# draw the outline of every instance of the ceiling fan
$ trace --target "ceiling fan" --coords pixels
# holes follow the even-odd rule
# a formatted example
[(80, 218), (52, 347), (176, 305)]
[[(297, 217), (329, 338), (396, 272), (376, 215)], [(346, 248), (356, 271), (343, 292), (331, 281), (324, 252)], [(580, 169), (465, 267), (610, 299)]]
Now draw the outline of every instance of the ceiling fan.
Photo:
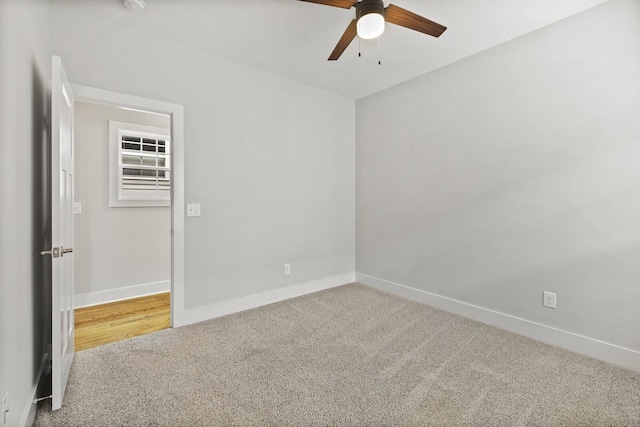
[(355, 37), (357, 35), (363, 39), (373, 39), (380, 36), (384, 30), (385, 22), (391, 23), (430, 35), (437, 38), (448, 28), (400, 7), (390, 4), (385, 8), (382, 0), (299, 0), (308, 2), (348, 9), (355, 6), (356, 10), (356, 18), (352, 20), (328, 59), (330, 61), (337, 60)]

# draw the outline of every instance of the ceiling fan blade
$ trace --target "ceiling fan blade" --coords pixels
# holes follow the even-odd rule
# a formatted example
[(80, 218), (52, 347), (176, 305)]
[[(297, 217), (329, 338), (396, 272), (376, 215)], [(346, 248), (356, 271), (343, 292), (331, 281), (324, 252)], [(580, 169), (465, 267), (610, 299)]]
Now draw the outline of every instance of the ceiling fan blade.
[(339, 41), (328, 59), (328, 61), (337, 60), (355, 37), (357, 34), (356, 19), (353, 19), (347, 28)]
[(330, 6), (338, 7), (348, 9), (350, 9), (357, 2), (354, 0), (300, 0), (298, 1), (302, 1), (314, 3)]
[(436, 37), (438, 37), (448, 28), (437, 23), (400, 7), (390, 4), (385, 10), (385, 21), (417, 31)]

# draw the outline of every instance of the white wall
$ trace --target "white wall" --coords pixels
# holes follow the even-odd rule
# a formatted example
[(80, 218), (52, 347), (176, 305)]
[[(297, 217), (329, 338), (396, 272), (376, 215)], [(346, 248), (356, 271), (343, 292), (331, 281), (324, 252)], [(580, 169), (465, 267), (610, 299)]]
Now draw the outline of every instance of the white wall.
[[(52, 8), (53, 24), (53, 52), (63, 57), (70, 80), (74, 83), (185, 105), (185, 202), (202, 204), (202, 216), (185, 218), (185, 308), (197, 311), (193, 321), (216, 315), (215, 304), (273, 291), (284, 287), (301, 286), (309, 290), (353, 281), (355, 241), (355, 101), (341, 97), (111, 23), (54, 4)], [(284, 263), (291, 263), (291, 275), (283, 276)]]
[(49, 81), (51, 74), (49, 6), (48, 1), (34, 1), (0, 0), (0, 260), (0, 399), (8, 392), (9, 401), (8, 426), (22, 425), (35, 415), (32, 404), (36, 391), (38, 377), (50, 338), (50, 296), (46, 281), (48, 261), (38, 253), (50, 243), (49, 218), (46, 208), (48, 125)]
[(75, 235), (74, 242), (76, 307), (102, 303), (117, 299), (128, 298), (169, 289), (171, 268), (171, 216), (170, 207), (109, 207), (109, 120), (166, 128), (171, 126), (169, 116), (132, 111), (108, 105), (84, 102), (75, 102), (75, 201), (81, 203), (83, 213), (75, 215)]
[[(561, 345), (640, 369), (640, 26), (640, 3), (633, 0), (615, 0), (357, 102), (357, 277), (364, 282), (465, 313)], [(557, 292), (558, 306), (555, 311), (542, 306), (542, 290)], [(600, 345), (597, 340), (611, 344), (592, 351), (580, 346)], [(590, 338), (581, 345), (575, 334)]]

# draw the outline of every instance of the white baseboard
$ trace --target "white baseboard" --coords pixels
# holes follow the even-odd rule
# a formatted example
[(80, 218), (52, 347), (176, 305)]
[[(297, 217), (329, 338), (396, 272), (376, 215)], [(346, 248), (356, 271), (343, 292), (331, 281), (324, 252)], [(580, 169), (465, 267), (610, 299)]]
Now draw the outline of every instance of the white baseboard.
[(112, 302), (165, 292), (169, 292), (171, 288), (171, 281), (163, 281), (118, 288), (96, 292), (81, 294), (74, 295), (74, 307), (79, 308)]
[(27, 404), (22, 417), (21, 424), (17, 424), (19, 425), (28, 426), (32, 426), (35, 420), (36, 412), (37, 412), (36, 387), (32, 391), (31, 400)]
[(546, 343), (627, 368), (640, 371), (640, 352), (563, 330), (478, 306), (374, 277), (360, 273), (356, 273), (356, 282), (418, 302), (506, 330)]
[(30, 401), (26, 402), (25, 409), (24, 409), (20, 425), (27, 426), (32, 426), (35, 420), (37, 409), (37, 393), (42, 390), (37, 390), (40, 385), (42, 376), (44, 374), (49, 358), (49, 354), (44, 354), (37, 374), (35, 378), (36, 380), (30, 395)]
[(355, 278), (354, 273), (346, 273), (346, 274), (334, 276), (277, 289), (232, 300), (217, 303), (192, 309), (185, 309), (180, 324), (175, 326), (183, 326), (243, 311), (315, 292), (335, 287), (354, 282)]

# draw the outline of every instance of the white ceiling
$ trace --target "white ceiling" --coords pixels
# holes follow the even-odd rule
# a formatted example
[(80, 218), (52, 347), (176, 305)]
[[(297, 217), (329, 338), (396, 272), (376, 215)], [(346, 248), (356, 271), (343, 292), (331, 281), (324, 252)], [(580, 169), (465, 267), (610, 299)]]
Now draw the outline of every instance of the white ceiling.
[(439, 39), (393, 25), (388, 25), (382, 37), (380, 53), (382, 64), (378, 65), (378, 41), (361, 41), (362, 58), (358, 58), (358, 37), (353, 41), (337, 62), (326, 60), (349, 23), (355, 16), (355, 8), (349, 10), (294, 0), (147, 0), (144, 12), (134, 12), (124, 8), (122, 0), (54, 0), (56, 4), (71, 7), (82, 12), (125, 25), (275, 74), (354, 99), (358, 99), (395, 85), (542, 27), (606, 1), (596, 0), (391, 0), (395, 4), (449, 27)]

